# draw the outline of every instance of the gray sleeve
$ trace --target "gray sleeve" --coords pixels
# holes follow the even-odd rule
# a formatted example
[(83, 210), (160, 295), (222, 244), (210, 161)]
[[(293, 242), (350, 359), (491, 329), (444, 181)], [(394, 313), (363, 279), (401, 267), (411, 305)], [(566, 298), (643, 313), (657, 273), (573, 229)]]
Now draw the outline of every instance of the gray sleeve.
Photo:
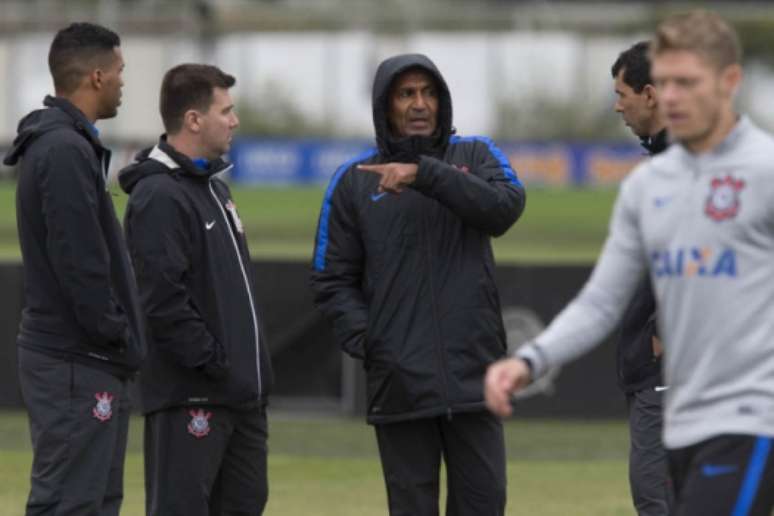
[(646, 255), (641, 234), (637, 206), (637, 176), (633, 173), (623, 184), (615, 205), (606, 242), (590, 278), (577, 296), (552, 322), (547, 329), (534, 339), (517, 350), (516, 356), (527, 359), (531, 364), (534, 378), (538, 378), (550, 368), (569, 362), (596, 346), (615, 328), (647, 267)]

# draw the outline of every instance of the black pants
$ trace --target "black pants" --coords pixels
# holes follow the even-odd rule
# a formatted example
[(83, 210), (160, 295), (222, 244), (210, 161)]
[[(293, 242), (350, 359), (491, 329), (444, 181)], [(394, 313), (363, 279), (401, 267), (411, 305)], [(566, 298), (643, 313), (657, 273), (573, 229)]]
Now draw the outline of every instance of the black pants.
[(265, 409), (235, 410), (220, 406), (173, 407), (148, 415), (145, 419), (145, 463), (146, 509), (148, 516), (260, 516), (268, 499), (267, 464), (267, 423)]
[(676, 497), (676, 516), (770, 516), (774, 507), (774, 438), (737, 435), (724, 435), (689, 447), (667, 451)]
[(26, 509), (26, 516), (61, 516), (118, 516), (123, 497), (123, 474), (129, 418), (129, 406), (127, 382), (101, 370), (20, 348), (18, 354), (21, 391), (28, 411), (33, 452), (31, 487)]
[(662, 444), (663, 410), (663, 392), (658, 392), (651, 388), (627, 394), (627, 402), (629, 414), (630, 445), (629, 466), (629, 478), (633, 504), (639, 516), (670, 516), (673, 503), (673, 497), (671, 483), (669, 476), (666, 452)]
[(503, 429), (500, 420), (488, 412), (456, 414), (450, 419), (443, 417), (377, 425), (375, 428), (387, 490), (390, 516), (438, 516), (440, 463), (442, 456), (446, 465), (447, 479), (447, 516), (500, 516), (504, 514), (506, 499), (505, 451)]

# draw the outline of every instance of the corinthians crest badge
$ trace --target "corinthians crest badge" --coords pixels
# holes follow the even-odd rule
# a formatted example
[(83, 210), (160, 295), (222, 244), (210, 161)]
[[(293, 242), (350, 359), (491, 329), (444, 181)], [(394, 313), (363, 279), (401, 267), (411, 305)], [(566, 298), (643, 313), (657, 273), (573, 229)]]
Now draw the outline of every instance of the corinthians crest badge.
[(209, 419), (211, 418), (212, 414), (211, 412), (206, 412), (202, 409), (197, 410), (190, 410), (189, 413), (192, 418), (187, 427), (188, 431), (197, 438), (202, 438), (208, 435), (210, 431)]
[(745, 187), (745, 182), (739, 179), (735, 179), (729, 174), (722, 178), (713, 178), (710, 184), (710, 192), (705, 205), (705, 214), (716, 221), (721, 221), (733, 218), (738, 214), (740, 207), (740, 191)]
[(112, 401), (115, 397), (107, 392), (95, 393), (95, 396), (97, 402), (92, 411), (94, 417), (101, 422), (105, 422), (112, 418)]
[(244, 228), (241, 220), (237, 212), (236, 206), (233, 201), (229, 198), (225, 206), (229, 213), (236, 229), (240, 234), (244, 233)]

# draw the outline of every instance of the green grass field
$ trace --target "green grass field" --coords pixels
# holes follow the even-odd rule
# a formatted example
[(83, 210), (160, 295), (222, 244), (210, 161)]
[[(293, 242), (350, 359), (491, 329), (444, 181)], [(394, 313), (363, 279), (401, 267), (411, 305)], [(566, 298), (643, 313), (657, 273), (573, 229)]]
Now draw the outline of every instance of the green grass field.
[[(614, 190), (536, 190), (528, 190), (527, 208), (523, 216), (507, 234), (493, 242), (499, 263), (589, 263), (594, 261), (600, 249), (607, 230), (607, 222), (615, 196)], [(310, 260), (319, 211), (324, 192), (322, 188), (235, 188), (233, 193), (247, 232), (253, 257), (259, 259)], [(0, 183), (0, 260), (19, 260), (19, 253), (15, 222), (14, 184), (10, 182)], [(121, 217), (126, 201), (126, 196), (114, 185), (116, 207)]]
[[(575, 421), (514, 421), (506, 424), (508, 464), (508, 514), (536, 516), (620, 516), (633, 514), (629, 497), (626, 463), (627, 451), (627, 430), (624, 421), (583, 422)], [(359, 419), (270, 413), (269, 462), (270, 499), (265, 514), (269, 516), (366, 516), (386, 514), (386, 497), (372, 429)], [(0, 512), (5, 516), (22, 516), (28, 488), (31, 454), (25, 414), (21, 412), (0, 412)], [(122, 516), (142, 516), (144, 504), (141, 444), (142, 420), (137, 416), (132, 422), (125, 474), (125, 499)]]

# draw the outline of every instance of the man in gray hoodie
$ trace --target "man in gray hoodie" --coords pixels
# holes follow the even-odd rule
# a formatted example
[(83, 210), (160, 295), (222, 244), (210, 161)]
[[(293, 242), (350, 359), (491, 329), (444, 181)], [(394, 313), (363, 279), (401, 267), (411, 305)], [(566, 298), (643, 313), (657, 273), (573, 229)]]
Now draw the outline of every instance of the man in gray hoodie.
[(515, 356), (490, 366), (484, 384), (489, 409), (502, 416), (511, 414), (510, 395), (551, 367), (566, 363), (596, 345), (616, 326), (644, 271), (649, 268), (658, 307), (658, 322), (665, 349), (665, 379), (669, 387), (665, 403), (664, 440), (675, 490), (677, 515), (769, 515), (774, 505), (774, 462), (770, 456), (774, 433), (774, 203), (774, 138), (734, 111), (733, 100), (742, 80), (741, 51), (736, 33), (720, 16), (702, 10), (669, 18), (660, 25), (652, 42), (652, 75), (667, 128), (676, 143), (665, 152), (640, 165), (622, 184), (606, 243), (593, 274), (578, 296), (543, 333), (519, 350)]

